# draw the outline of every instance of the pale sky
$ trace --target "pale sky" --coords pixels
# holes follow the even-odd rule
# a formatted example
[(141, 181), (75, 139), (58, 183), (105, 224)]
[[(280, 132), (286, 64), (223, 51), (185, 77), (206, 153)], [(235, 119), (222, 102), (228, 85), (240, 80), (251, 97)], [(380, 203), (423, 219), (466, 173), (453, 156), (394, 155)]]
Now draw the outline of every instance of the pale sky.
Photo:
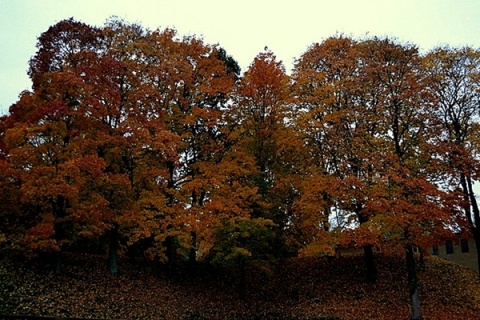
[(6, 114), (10, 105), (16, 101), (20, 93), (31, 86), (27, 73), (29, 59), (35, 54), (37, 37), (55, 23), (71, 17), (77, 20), (91, 25), (102, 26), (108, 18), (115, 15), (129, 22), (137, 22), (150, 29), (174, 27), (180, 36), (193, 34), (203, 37), (206, 43), (220, 45), (239, 62), (244, 72), (256, 56), (267, 45), (285, 65), (287, 70), (291, 70), (294, 59), (300, 57), (312, 43), (319, 42), (328, 37), (340, 33), (356, 37), (368, 35), (394, 37), (401, 41), (413, 43), (425, 51), (441, 45), (480, 47), (480, 0), (316, 0), (275, 0), (244, 0), (240, 1), (216, 0), (78, 0), (0, 0), (0, 115)]

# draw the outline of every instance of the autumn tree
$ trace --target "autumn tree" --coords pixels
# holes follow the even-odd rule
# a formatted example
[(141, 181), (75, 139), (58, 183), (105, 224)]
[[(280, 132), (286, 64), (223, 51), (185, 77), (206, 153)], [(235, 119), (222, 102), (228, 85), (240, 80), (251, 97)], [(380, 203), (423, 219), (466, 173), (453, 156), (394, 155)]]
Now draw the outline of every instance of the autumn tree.
[[(118, 173), (126, 177), (131, 191), (129, 198), (131, 202), (130, 210), (114, 222), (111, 236), (112, 244), (124, 239), (130, 251), (142, 255), (148, 250), (153, 250), (153, 238), (159, 228), (159, 220), (165, 216), (164, 205), (167, 201), (166, 186), (169, 173), (165, 166), (168, 161), (175, 162), (177, 158), (175, 147), (178, 138), (168, 130), (164, 117), (166, 112), (162, 106), (165, 101), (159, 101), (159, 95), (155, 87), (157, 83), (149, 79), (153, 68), (152, 60), (160, 59), (154, 55), (152, 44), (146, 40), (148, 32), (139, 25), (132, 24), (113, 18), (107, 22), (103, 30), (104, 37), (105, 55), (119, 66), (113, 70), (115, 83), (112, 87), (115, 99), (103, 98), (101, 88), (97, 95), (100, 99), (98, 116), (110, 129), (105, 132), (97, 151), (110, 162), (107, 170)], [(168, 42), (171, 36), (165, 32), (165, 38)]]
[(181, 90), (181, 96), (174, 109), (173, 131), (182, 136), (182, 145), (179, 151), (182, 155), (179, 168), (179, 175), (177, 179), (180, 183), (181, 201), (187, 209), (183, 211), (183, 227), (189, 233), (190, 243), (187, 247), (189, 248), (189, 261), (191, 266), (195, 264), (198, 247), (209, 225), (215, 224), (216, 214), (207, 210), (210, 201), (217, 192), (218, 185), (215, 180), (221, 181), (223, 177), (215, 175), (215, 170), (212, 164), (220, 164), (228, 147), (228, 141), (225, 135), (222, 110), (226, 108), (226, 104), (235, 81), (235, 74), (229, 74), (225, 61), (219, 59), (219, 49), (204, 44), (201, 40), (194, 38), (184, 38), (181, 44), (181, 50), (185, 71), (181, 71), (184, 78)]
[[(109, 218), (107, 202), (102, 195), (102, 185), (98, 185), (102, 178), (103, 161), (97, 157), (82, 150), (84, 140), (73, 133), (78, 129), (73, 125), (69, 126), (72, 114), (60, 100), (45, 101), (35, 94), (29, 99), (23, 99), (16, 105), (20, 108), (26, 100), (39, 106), (29, 122), (18, 122), (6, 132), (7, 147), (10, 165), (19, 178), (22, 208), (30, 214), (30, 218), (22, 222), (28, 226), (29, 220), (32, 224), (25, 236), (25, 244), (35, 251), (60, 252), (64, 249), (73, 246), (81, 238), (88, 238), (101, 235), (106, 228), (106, 222)], [(92, 180), (97, 182), (95, 187)]]
[[(475, 194), (474, 185), (478, 177), (479, 164), (478, 151), (478, 134), (479, 130), (478, 117), (480, 98), (480, 52), (468, 47), (457, 49), (445, 47), (433, 50), (425, 56), (425, 71), (431, 80), (431, 88), (437, 100), (438, 108), (437, 113), (442, 123), (443, 128), (439, 144), (443, 151), (441, 157), (446, 167), (443, 186), (452, 192), (459, 191), (462, 196), (464, 216), (467, 222), (466, 228), (470, 231), (478, 248), (480, 247), (480, 213)], [(477, 249), (477, 259), (480, 264), (480, 250)], [(458, 220), (458, 227), (464, 227), (462, 220)]]
[(34, 92), (24, 93), (19, 102), (11, 107), (10, 120), (15, 124), (4, 134), (10, 161), (21, 179), (22, 200), (32, 216), (33, 224), (25, 237), (26, 244), (37, 251), (51, 251), (59, 253), (66, 248), (71, 248), (82, 239), (92, 240), (103, 236), (106, 231), (114, 229), (114, 221), (129, 209), (129, 184), (124, 173), (113, 168), (101, 145), (105, 144), (116, 145), (109, 150), (117, 150), (123, 138), (122, 134), (112, 132), (118, 127), (122, 115), (112, 109), (119, 104), (119, 84), (117, 75), (121, 66), (114, 60), (101, 54), (99, 30), (69, 19), (53, 26), (39, 38), (38, 51), (30, 63)]
[(428, 89), (428, 83), (421, 71), (422, 63), (421, 58), (416, 47), (409, 45), (403, 45), (389, 39), (374, 39), (363, 41), (362, 56), (364, 67), (364, 83), (367, 88), (373, 88), (373, 96), (378, 103), (369, 111), (377, 116), (375, 135), (381, 142), (376, 148), (380, 161), (376, 168), (374, 196), (366, 208), (376, 217), (371, 220), (370, 228), (380, 230), (387, 247), (394, 248), (398, 245), (398, 250), (404, 249), (407, 263), (409, 289), (412, 307), (412, 319), (421, 319), (415, 259), (413, 251), (415, 246), (424, 250), (432, 244), (436, 237), (441, 237), (448, 231), (447, 227), (451, 219), (450, 213), (451, 207), (446, 193), (439, 188), (434, 179), (436, 175), (436, 156), (433, 152), (435, 139), (439, 133), (439, 122), (435, 114), (436, 108)]
[(28, 73), (32, 81), (34, 89), (38, 88), (43, 81), (42, 77), (50, 72), (61, 71), (67, 66), (74, 67), (78, 64), (75, 58), (76, 54), (83, 51), (94, 51), (98, 50), (102, 35), (100, 29), (88, 25), (70, 18), (59, 22), (52, 26), (38, 38), (36, 54), (32, 58), (29, 63), (30, 67)]
[(15, 171), (11, 167), (11, 165), (7, 159), (8, 153), (6, 147), (5, 135), (7, 130), (10, 129), (13, 124), (11, 120), (8, 116), (2, 116), (0, 119), (0, 194), (2, 194), (2, 200), (0, 204), (0, 215), (3, 222), (0, 228), (0, 250), (6, 253), (10, 252), (19, 245), (23, 241), (19, 238), (24, 232), (21, 221), (25, 219), (24, 212), (19, 204), (20, 202), (20, 194), (19, 179)]
[(253, 182), (258, 189), (259, 200), (252, 209), (252, 218), (259, 218), (270, 219), (278, 226), (278, 241), (283, 242), (285, 247), (286, 235), (292, 215), (292, 208), (293, 200), (297, 196), (294, 184), (295, 178), (298, 174), (295, 160), (300, 158), (301, 153), (296, 153), (297, 149), (301, 147), (293, 126), (293, 115), (289, 106), (289, 78), (286, 74), (282, 62), (277, 60), (274, 54), (267, 49), (265, 52), (259, 53), (245, 73), (239, 84), (236, 99), (231, 111), (231, 120), (238, 123), (239, 140), (236, 148), (252, 156), (256, 166)]
[(187, 258), (193, 267), (199, 253), (205, 256), (212, 244), (212, 230), (223, 215), (244, 215), (243, 203), (251, 195), (248, 190), (238, 192), (238, 197), (231, 197), (232, 188), (241, 188), (241, 184), (233, 182), (235, 176), (243, 176), (241, 168), (231, 166), (246, 166), (236, 159), (232, 159), (232, 148), (235, 139), (232, 128), (223, 116), (232, 89), (239, 75), (239, 68), (234, 59), (226, 54), (225, 50), (207, 44), (195, 37), (177, 38), (175, 30), (143, 31), (136, 26), (113, 20), (109, 22), (105, 38), (108, 45), (108, 53), (124, 63), (126, 91), (124, 95), (126, 108), (122, 123), (128, 133), (130, 177), (135, 191), (136, 209), (128, 219), (133, 232), (130, 236), (130, 245), (138, 248), (144, 245), (145, 253), (151, 258), (156, 257), (167, 260), (172, 266), (178, 258)]
[[(296, 63), (294, 71), (294, 90), (297, 100), (297, 108), (301, 109), (297, 124), (302, 133), (304, 142), (309, 150), (309, 165), (310, 177), (306, 178), (302, 195), (298, 203), (299, 213), (306, 225), (312, 226), (311, 236), (305, 251), (320, 251), (331, 254), (335, 251), (336, 246), (343, 241), (333, 234), (331, 229), (338, 230), (349, 228), (356, 223), (361, 226), (357, 230), (363, 230), (363, 225), (371, 219), (365, 207), (369, 200), (368, 190), (372, 187), (375, 168), (375, 119), (368, 111), (372, 101), (367, 102), (368, 93), (361, 76), (361, 62), (358, 42), (347, 37), (340, 36), (327, 39), (321, 43), (312, 45)], [(375, 281), (377, 274), (373, 252), (377, 240), (366, 232), (364, 236), (356, 237), (354, 244), (364, 248), (367, 281)], [(350, 246), (354, 238), (345, 240)], [(331, 219), (336, 222), (332, 229)]]
[[(322, 43), (313, 45), (296, 63), (294, 74), (294, 89), (300, 114), (298, 124), (303, 133), (305, 144), (311, 151), (311, 177), (306, 179), (305, 189), (298, 203), (299, 211), (306, 221), (310, 221), (312, 249), (327, 252), (339, 242), (351, 242), (364, 246), (367, 269), (367, 279), (374, 280), (377, 275), (371, 246), (376, 246), (388, 251), (406, 252), (414, 318), (419, 317), (418, 292), (413, 247), (427, 248), (435, 238), (447, 233), (450, 205), (447, 194), (439, 189), (437, 182), (438, 173), (435, 160), (438, 154), (432, 154), (439, 131), (439, 122), (435, 115), (434, 101), (428, 89), (427, 81), (421, 71), (422, 63), (416, 47), (399, 44), (389, 39), (376, 38), (357, 41), (341, 36), (328, 39)], [(334, 215), (332, 209), (345, 221), (340, 239), (336, 240), (328, 232), (330, 226), (329, 221)]]

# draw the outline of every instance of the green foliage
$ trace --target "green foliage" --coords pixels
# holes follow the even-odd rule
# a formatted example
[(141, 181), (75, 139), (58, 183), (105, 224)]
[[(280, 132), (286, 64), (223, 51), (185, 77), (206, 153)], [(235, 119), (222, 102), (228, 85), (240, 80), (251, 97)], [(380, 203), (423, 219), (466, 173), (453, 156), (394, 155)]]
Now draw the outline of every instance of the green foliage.
[(222, 226), (216, 230), (214, 238), (215, 244), (211, 251), (210, 256), (212, 263), (227, 266), (245, 266), (250, 264), (256, 260), (264, 260), (271, 261), (274, 257), (272, 254), (275, 250), (274, 246), (275, 242), (275, 224), (270, 220), (259, 218), (252, 219), (244, 218), (235, 218), (223, 221)]

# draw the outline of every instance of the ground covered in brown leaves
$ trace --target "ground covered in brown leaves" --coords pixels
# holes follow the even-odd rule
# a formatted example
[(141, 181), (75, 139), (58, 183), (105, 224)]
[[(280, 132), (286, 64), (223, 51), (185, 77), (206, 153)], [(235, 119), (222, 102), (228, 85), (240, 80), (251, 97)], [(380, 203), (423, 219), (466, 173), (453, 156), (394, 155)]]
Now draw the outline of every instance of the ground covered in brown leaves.
[[(363, 281), (363, 257), (344, 257), (328, 259), (294, 259), (275, 266), (270, 272), (250, 270), (246, 297), (239, 300), (236, 273), (210, 269), (200, 269), (195, 277), (171, 274), (160, 268), (148, 267), (139, 263), (121, 262), (121, 274), (113, 276), (105, 269), (105, 258), (89, 255), (66, 255), (62, 273), (56, 276), (47, 265), (0, 259), (0, 315), (29, 315), (68, 318), (112, 319), (344, 319), (409, 319), (409, 304), (404, 260), (400, 259), (378, 257), (379, 279), (376, 284), (368, 284)], [(425, 319), (478, 319), (480, 314), (480, 282), (473, 271), (435, 258), (427, 258), (425, 266), (419, 273), (421, 284), (422, 311)]]

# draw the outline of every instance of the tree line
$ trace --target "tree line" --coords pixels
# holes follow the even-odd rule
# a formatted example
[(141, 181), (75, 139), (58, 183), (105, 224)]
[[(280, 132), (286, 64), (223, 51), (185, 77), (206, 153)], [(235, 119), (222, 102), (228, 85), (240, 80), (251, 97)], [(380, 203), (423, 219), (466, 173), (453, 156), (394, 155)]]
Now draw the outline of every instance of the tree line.
[(59, 269), (61, 252), (109, 252), (111, 273), (118, 272), (117, 254), (163, 262), (172, 267), (186, 263), (193, 271), (198, 261), (245, 268), (254, 263), (301, 255), (333, 255), (342, 247), (357, 247), (364, 249), (367, 281), (375, 281), (377, 273), (373, 249), (406, 256), (414, 318), (419, 317), (419, 305), (414, 304), (418, 293), (414, 249), (422, 252), (459, 232), (471, 234), (480, 250), (480, 213), (473, 188), (479, 172), (480, 51), (475, 49), (440, 47), (421, 54), (416, 46), (387, 38), (354, 39), (340, 34), (311, 45), (295, 62), (291, 76), (270, 49), (258, 54), (243, 75), (235, 59), (219, 46), (208, 44), (196, 36), (179, 37), (173, 29), (151, 30), (113, 18), (98, 28), (70, 19), (57, 22), (38, 38), (37, 51), (28, 64), (33, 90), (23, 92), (0, 122), (0, 216), (0, 245), (3, 251), (54, 257)]

